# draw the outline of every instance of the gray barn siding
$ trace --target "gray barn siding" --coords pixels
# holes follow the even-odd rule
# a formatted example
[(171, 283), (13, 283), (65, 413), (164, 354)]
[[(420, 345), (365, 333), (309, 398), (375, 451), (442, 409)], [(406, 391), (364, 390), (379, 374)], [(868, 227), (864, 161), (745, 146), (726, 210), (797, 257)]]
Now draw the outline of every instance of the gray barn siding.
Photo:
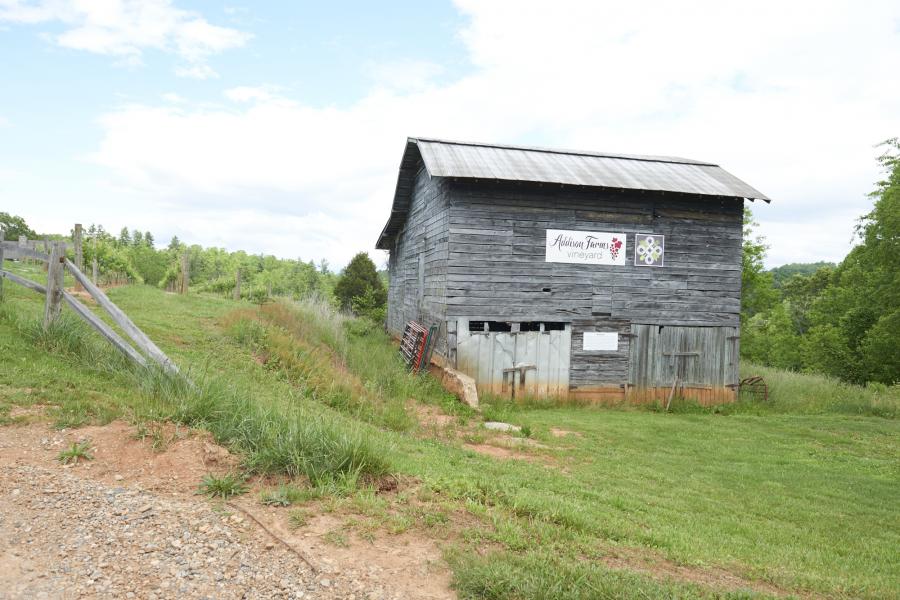
[[(697, 326), (739, 326), (742, 225), (742, 200), (731, 198), (700, 198), (674, 194), (627, 192), (547, 185), (460, 181), (451, 181), (444, 191), (450, 199), (447, 214), (449, 245), (442, 282), (446, 295), (446, 318), (539, 321), (564, 321), (573, 323), (570, 385), (574, 391), (581, 387), (618, 386), (628, 380), (629, 336), (620, 334), (618, 352), (586, 352), (581, 349), (584, 331), (614, 331), (628, 335), (631, 323)], [(584, 265), (545, 262), (545, 229), (591, 230), (627, 233), (626, 266)], [(666, 236), (665, 267), (634, 267), (634, 233), (651, 232)]]
[(393, 335), (401, 336), (407, 321), (416, 320), (428, 326), (439, 326), (442, 332), (435, 351), (446, 357), (446, 308), (445, 296), (448, 250), (448, 200), (446, 194), (446, 180), (430, 177), (425, 168), (420, 168), (415, 178), (409, 210), (403, 229), (397, 237), (389, 259), (389, 278), (387, 328)]

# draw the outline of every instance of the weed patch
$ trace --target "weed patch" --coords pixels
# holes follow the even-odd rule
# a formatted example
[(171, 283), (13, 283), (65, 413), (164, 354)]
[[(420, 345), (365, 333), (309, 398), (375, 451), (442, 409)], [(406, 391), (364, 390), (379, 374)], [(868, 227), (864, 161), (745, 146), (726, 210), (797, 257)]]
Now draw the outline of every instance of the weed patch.
[(217, 476), (212, 474), (207, 474), (200, 483), (199, 490), (201, 493), (214, 498), (226, 499), (236, 495), (240, 495), (246, 493), (247, 487), (243, 476), (236, 474), (229, 474), (221, 476)]
[(93, 456), (90, 452), (92, 448), (91, 447), (90, 441), (83, 441), (81, 442), (75, 442), (67, 449), (59, 453), (58, 460), (63, 464), (77, 464), (79, 460), (86, 461), (93, 460)]

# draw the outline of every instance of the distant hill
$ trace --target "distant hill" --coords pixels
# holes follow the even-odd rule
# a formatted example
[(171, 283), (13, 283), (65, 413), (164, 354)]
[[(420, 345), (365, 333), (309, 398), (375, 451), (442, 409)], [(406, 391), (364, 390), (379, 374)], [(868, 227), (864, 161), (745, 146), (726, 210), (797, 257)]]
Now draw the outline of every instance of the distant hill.
[(829, 267), (834, 268), (837, 264), (830, 262), (821, 261), (813, 263), (790, 263), (768, 270), (773, 276), (773, 283), (776, 288), (780, 288), (787, 281), (797, 275), (809, 275), (824, 267)]

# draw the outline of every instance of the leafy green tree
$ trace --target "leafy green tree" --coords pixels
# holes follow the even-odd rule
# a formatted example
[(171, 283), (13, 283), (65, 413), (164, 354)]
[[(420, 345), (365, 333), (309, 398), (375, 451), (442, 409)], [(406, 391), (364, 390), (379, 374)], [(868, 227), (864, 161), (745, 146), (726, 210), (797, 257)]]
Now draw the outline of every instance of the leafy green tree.
[(833, 269), (836, 265), (830, 262), (822, 261), (813, 263), (791, 263), (779, 266), (769, 270), (773, 277), (773, 285), (777, 290), (787, 285), (795, 278), (799, 276), (810, 276), (827, 267)]
[(378, 294), (374, 288), (367, 287), (362, 295), (354, 297), (351, 302), (352, 311), (357, 315), (368, 318), (377, 323), (385, 323), (387, 315), (387, 308), (384, 300), (380, 298)]
[(127, 227), (123, 227), (120, 231), (118, 239), (118, 244), (123, 247), (131, 245), (131, 235)]
[(138, 247), (144, 245), (143, 233), (139, 230), (135, 229), (132, 234), (132, 238), (131, 242), (133, 246)]
[(146, 231), (144, 234), (144, 243), (149, 247), (153, 248), (154, 246), (154, 241), (155, 243), (154, 237), (150, 231)]
[(743, 220), (742, 267), (741, 275), (742, 281), (742, 318), (745, 320), (770, 307), (777, 301), (777, 295), (772, 284), (772, 275), (764, 270), (764, 260), (768, 249), (762, 237), (754, 234), (754, 227), (759, 225), (753, 221), (752, 212), (745, 206)]
[(30, 228), (22, 217), (9, 214), (5, 212), (0, 212), (0, 228), (4, 233), (6, 240), (17, 240), (20, 236), (24, 236), (29, 239), (36, 239), (37, 235), (35, 231)]
[(335, 287), (334, 293), (342, 308), (352, 311), (354, 299), (366, 297), (367, 293), (372, 293), (371, 303), (376, 306), (382, 306), (386, 304), (387, 295), (383, 283), (378, 275), (374, 264), (367, 253), (361, 252), (354, 256), (341, 275)]
[(874, 200), (873, 209), (859, 220), (857, 231), (861, 243), (855, 247), (835, 270), (828, 284), (811, 304), (809, 315), (811, 326), (804, 342), (804, 355), (807, 369), (824, 372), (854, 382), (875, 381), (888, 384), (900, 381), (900, 350), (897, 312), (900, 308), (900, 192), (900, 142), (895, 138), (884, 143), (888, 150), (878, 159), (888, 176), (879, 182), (871, 196)]

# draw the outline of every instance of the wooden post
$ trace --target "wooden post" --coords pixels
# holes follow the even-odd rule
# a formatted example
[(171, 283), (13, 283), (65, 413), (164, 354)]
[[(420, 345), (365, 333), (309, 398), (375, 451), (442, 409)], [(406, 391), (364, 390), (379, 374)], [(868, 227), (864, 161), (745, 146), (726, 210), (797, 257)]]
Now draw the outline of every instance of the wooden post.
[[(18, 240), (18, 244), (20, 249), (24, 249), (27, 244), (27, 239), (25, 235), (20, 235)], [(28, 263), (28, 259), (23, 257), (22, 252), (19, 255), (19, 260), (26, 264)]]
[(65, 257), (61, 250), (61, 245), (58, 243), (54, 243), (51, 248), (48, 264), (48, 272), (44, 318), (43, 325), (46, 330), (59, 316), (61, 311), (61, 303), (63, 296), (63, 261)]
[(90, 281), (71, 261), (65, 260), (65, 265), (73, 276), (80, 281), (86, 290), (103, 309), (111, 316), (113, 320), (135, 343), (142, 350), (165, 369), (173, 373), (177, 373), (178, 369), (172, 362), (128, 317), (124, 312), (113, 303), (109, 299), (99, 288), (93, 285)]
[[(51, 243), (48, 237), (44, 237), (44, 252), (49, 255), (51, 254)], [(49, 273), (49, 262), (44, 265), (44, 269)]]
[[(81, 224), (76, 223), (74, 227), (74, 232), (73, 239), (74, 247), (75, 263), (79, 270), (83, 270), (82, 226)], [(75, 291), (82, 291), (82, 286), (76, 280), (75, 285)]]
[[(4, 250), (3, 243), (5, 240), (5, 232), (0, 228), (0, 270), (4, 270)], [(0, 302), (4, 301), (3, 300), (3, 277), (0, 277)]]
[(182, 276), (181, 287), (180, 294), (187, 294), (189, 287), (189, 256), (187, 251), (182, 256)]
[(92, 277), (92, 281), (94, 285), (98, 285), (99, 272), (99, 268), (97, 254), (97, 237), (96, 232), (93, 238)]
[(239, 301), (241, 297), (241, 271), (239, 267), (236, 271), (236, 284), (234, 289), (233, 298), (235, 301)]

